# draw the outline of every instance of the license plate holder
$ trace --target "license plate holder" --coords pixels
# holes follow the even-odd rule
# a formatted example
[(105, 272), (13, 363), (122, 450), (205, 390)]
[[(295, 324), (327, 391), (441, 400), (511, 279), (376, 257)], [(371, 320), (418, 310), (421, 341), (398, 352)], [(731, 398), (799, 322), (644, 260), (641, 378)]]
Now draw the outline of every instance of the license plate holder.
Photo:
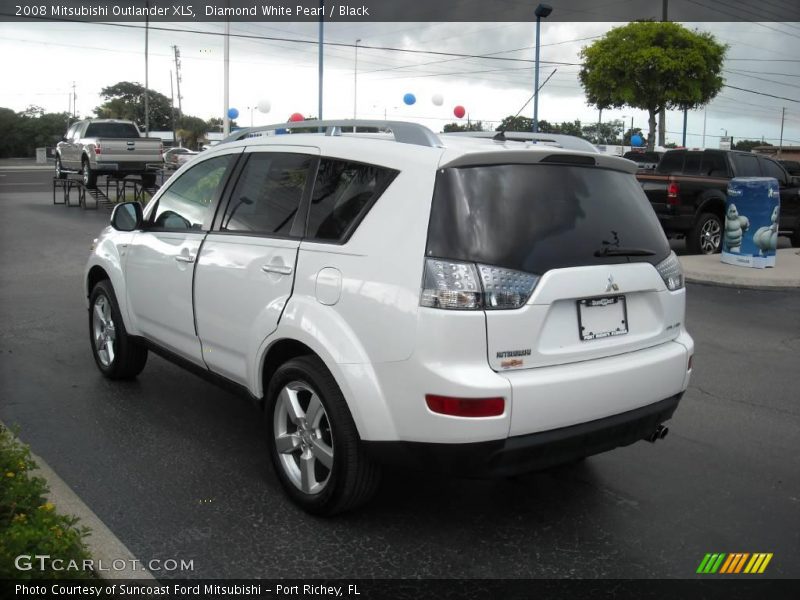
[(579, 336), (582, 341), (588, 341), (628, 334), (628, 324), (626, 302), (625, 295), (617, 295), (582, 299), (577, 301)]

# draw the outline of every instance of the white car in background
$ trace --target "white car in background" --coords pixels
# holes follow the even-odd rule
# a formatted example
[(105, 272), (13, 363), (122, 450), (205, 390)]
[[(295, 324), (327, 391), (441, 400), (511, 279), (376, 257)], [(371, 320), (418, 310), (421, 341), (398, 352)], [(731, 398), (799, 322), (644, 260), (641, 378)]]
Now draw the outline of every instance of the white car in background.
[(270, 135), (287, 124), (240, 131), (179, 170), (143, 209), (137, 202), (118, 205), (89, 258), (85, 278), (91, 347), (100, 372), (113, 380), (138, 376), (151, 349), (196, 372), (241, 389), (264, 409), (269, 450), (276, 474), (290, 498), (312, 513), (329, 515), (361, 505), (375, 492), (382, 464), (402, 464), (454, 474), (505, 476), (572, 461), (644, 439), (660, 439), (689, 382), (694, 344), (685, 327), (685, 291), (681, 268), (627, 160), (598, 153), (524, 141), (440, 135), (413, 123), (363, 121), (356, 125), (392, 131), (388, 134), (341, 134), (353, 121), (301, 123), (326, 130), (326, 134)]

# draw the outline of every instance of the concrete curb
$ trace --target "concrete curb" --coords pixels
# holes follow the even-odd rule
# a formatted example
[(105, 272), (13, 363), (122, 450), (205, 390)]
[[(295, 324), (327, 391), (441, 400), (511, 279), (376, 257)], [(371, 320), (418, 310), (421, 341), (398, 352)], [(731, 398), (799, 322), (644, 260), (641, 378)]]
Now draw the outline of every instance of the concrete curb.
[[(99, 518), (55, 472), (41, 457), (31, 452), (32, 457), (39, 467), (31, 472), (31, 476), (40, 476), (46, 481), (50, 491), (46, 498), (62, 513), (72, 515), (80, 519), (79, 525), (90, 527), (92, 533), (84, 540), (96, 567), (94, 573), (99, 579), (106, 580), (133, 579), (155, 581), (155, 577), (148, 571), (142, 567), (136, 570), (131, 567), (135, 564), (142, 564)], [(113, 562), (123, 560), (126, 567), (122, 570), (112, 569)], [(10, 430), (1, 420), (0, 425)]]
[[(155, 580), (152, 574), (142, 567), (136, 570), (132, 569), (133, 564), (142, 564), (99, 518), (52, 469), (41, 457), (32, 453), (32, 456), (39, 468), (31, 474), (43, 477), (47, 482), (50, 491), (47, 498), (60, 512), (76, 516), (81, 520), (79, 524), (90, 528), (91, 532), (85, 541), (96, 566), (94, 572), (97, 577), (104, 580), (127, 579)], [(118, 565), (120, 560), (124, 561), (126, 567), (120, 571), (111, 567), (116, 560)]]
[(702, 284), (745, 289), (782, 291), (800, 289), (800, 250), (793, 248), (779, 249), (775, 267), (767, 269), (755, 269), (726, 264), (721, 262), (719, 255), (701, 256), (679, 256), (683, 269), (686, 282)]

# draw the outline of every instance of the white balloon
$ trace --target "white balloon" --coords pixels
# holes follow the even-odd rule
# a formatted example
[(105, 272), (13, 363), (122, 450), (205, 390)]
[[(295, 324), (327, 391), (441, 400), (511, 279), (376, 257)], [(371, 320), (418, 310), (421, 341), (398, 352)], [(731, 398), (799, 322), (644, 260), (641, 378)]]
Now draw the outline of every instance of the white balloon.
[(441, 106), (443, 103), (443, 99), (444, 101), (442, 94), (437, 94), (432, 95), (432, 100), (433, 104), (437, 106)]
[(268, 100), (262, 100), (258, 102), (257, 107), (260, 113), (269, 113), (271, 109), (271, 102)]

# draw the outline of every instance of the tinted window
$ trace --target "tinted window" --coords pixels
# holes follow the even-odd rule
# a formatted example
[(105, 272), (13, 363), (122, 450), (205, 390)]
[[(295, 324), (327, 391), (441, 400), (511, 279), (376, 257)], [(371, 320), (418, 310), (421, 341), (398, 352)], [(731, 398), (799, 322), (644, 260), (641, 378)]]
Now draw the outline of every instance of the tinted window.
[(224, 183), (224, 175), (235, 155), (226, 155), (209, 159), (196, 165), (184, 173), (173, 182), (161, 196), (151, 218), (152, 228), (172, 230), (202, 230), (204, 224), (210, 219), (214, 201), (219, 194)]
[(654, 251), (654, 256), (631, 256), (630, 261), (660, 262), (670, 253), (669, 245), (654, 212), (636, 179), (630, 174), (592, 167), (533, 164), (485, 166), (446, 169), (438, 174), (432, 207), (427, 250), (428, 256), (478, 262), (539, 274), (554, 268), (627, 262), (627, 257), (594, 255), (605, 248), (636, 248)]
[(391, 182), (398, 171), (370, 165), (329, 159), (323, 159), (320, 163), (314, 187), (308, 221), (307, 234), (309, 238), (324, 240), (341, 240)]
[(731, 153), (731, 159), (733, 163), (737, 177), (745, 177), (760, 176), (760, 170), (758, 164), (757, 157), (753, 154), (735, 153)]
[(762, 168), (762, 175), (768, 177), (775, 177), (780, 185), (785, 185), (787, 181), (787, 177), (783, 169), (778, 164), (771, 160), (766, 158), (759, 158), (759, 162), (761, 162)]
[(140, 134), (136, 126), (130, 123), (90, 123), (84, 136), (85, 137), (116, 138), (139, 138)]
[(684, 165), (682, 173), (686, 175), (696, 175), (700, 174), (700, 168), (702, 156), (702, 153), (696, 152), (686, 152)]
[(298, 154), (260, 152), (251, 154), (231, 197), (221, 225), (222, 230), (288, 235), (302, 198), (305, 187), (312, 158), (306, 155)]
[(715, 177), (726, 177), (728, 173), (727, 165), (724, 154), (717, 152), (711, 152), (708, 151), (704, 152), (701, 167), (701, 175)]
[(665, 174), (679, 174), (682, 170), (685, 152), (681, 151), (666, 152), (659, 163), (656, 170), (658, 173)]
[(794, 161), (784, 160), (779, 162), (785, 167), (789, 174), (795, 176), (800, 175), (800, 162)]

